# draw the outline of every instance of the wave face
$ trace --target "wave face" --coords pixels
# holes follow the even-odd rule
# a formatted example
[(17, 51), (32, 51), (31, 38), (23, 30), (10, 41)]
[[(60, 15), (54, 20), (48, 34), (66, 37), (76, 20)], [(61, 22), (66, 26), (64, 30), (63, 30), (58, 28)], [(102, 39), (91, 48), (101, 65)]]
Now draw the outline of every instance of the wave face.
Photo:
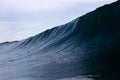
[(1, 43), (0, 46), (0, 80), (55, 80), (69, 77), (73, 77), (82, 75), (95, 74), (100, 74), (105, 75), (116, 74), (119, 69), (120, 65), (119, 60), (120, 54), (120, 3), (119, 1), (108, 5), (106, 5), (95, 10), (64, 25), (58, 26), (54, 28), (48, 30), (39, 34), (24, 40), (15, 42), (11, 42)]

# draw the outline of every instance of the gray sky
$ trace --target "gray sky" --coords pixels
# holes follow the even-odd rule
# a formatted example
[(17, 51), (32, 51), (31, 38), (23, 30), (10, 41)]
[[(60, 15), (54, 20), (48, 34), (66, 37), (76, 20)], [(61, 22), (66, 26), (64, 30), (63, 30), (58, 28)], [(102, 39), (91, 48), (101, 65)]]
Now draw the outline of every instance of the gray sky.
[(54, 27), (58, 25), (64, 24), (82, 15), (95, 9), (100, 6), (105, 5), (103, 4), (108, 4), (117, 0), (0, 0), (0, 32), (1, 36), (0, 38), (0, 42), (9, 41), (19, 40), (32, 36), (41, 32), (47, 29)]

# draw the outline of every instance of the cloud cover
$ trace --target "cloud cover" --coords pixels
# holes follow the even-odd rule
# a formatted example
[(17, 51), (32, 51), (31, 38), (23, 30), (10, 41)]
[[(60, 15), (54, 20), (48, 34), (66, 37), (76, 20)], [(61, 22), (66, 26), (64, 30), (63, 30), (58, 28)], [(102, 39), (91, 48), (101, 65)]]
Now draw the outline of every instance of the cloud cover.
[(95, 9), (96, 8), (105, 4), (107, 4), (115, 1), (117, 0), (0, 0), (0, 32), (1, 36), (0, 38), (0, 42), (8, 41), (19, 40), (23, 39), (41, 32), (45, 30), (61, 24), (63, 24), (70, 21), (71, 20), (88, 12)]

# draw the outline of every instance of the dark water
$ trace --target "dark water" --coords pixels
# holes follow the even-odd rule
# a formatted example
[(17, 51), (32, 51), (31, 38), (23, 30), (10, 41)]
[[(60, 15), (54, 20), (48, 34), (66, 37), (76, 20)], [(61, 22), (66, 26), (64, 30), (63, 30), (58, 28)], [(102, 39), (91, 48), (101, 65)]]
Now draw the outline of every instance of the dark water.
[[(1, 43), (0, 46), (0, 80), (59, 80), (78, 80), (82, 80), (81, 76), (77, 79), (76, 76), (94, 74), (100, 74), (102, 79), (103, 80), (120, 80), (119, 76), (120, 68), (119, 70), (120, 64), (120, 12), (120, 2), (116, 2), (109, 5), (104, 6), (97, 9), (96, 10), (76, 19), (64, 25), (58, 26), (54, 28), (48, 30), (35, 36), (29, 38), (21, 41)], [(92, 78), (86, 79), (82, 79), (85, 80), (92, 80)]]

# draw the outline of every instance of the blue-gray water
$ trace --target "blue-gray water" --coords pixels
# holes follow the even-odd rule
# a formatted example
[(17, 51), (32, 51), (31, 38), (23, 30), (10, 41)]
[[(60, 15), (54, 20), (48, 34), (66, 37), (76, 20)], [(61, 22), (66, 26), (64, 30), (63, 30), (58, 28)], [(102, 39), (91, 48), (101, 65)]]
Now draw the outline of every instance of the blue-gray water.
[[(81, 77), (77, 77), (75, 76), (88, 75), (94, 75), (98, 74), (101, 76), (102, 80), (120, 80), (119, 76), (120, 58), (119, 60), (120, 54), (120, 6), (120, 2), (116, 2), (109, 5), (104, 6), (93, 11), (68, 23), (48, 30), (44, 32), (24, 40), (13, 42), (9, 42), (1, 43), (0, 46), (0, 80), (79, 80), (77, 79), (82, 80), (82, 78)], [(86, 78), (86, 76), (83, 80), (92, 80), (92, 78)]]

